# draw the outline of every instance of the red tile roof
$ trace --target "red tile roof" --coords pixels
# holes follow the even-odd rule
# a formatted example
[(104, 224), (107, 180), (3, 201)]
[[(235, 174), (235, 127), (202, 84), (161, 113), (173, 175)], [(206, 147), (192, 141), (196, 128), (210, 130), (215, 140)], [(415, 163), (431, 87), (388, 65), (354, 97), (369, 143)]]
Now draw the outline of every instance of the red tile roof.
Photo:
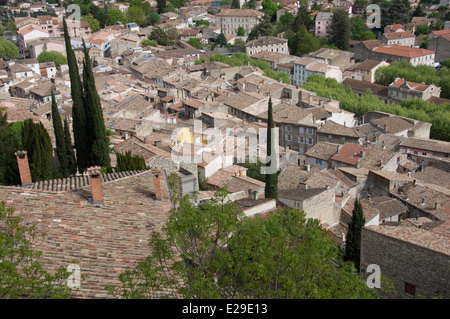
[(356, 165), (362, 157), (360, 152), (365, 151), (367, 155), (372, 149), (373, 148), (368, 148), (358, 144), (349, 143), (345, 143), (338, 151), (338, 153), (333, 156), (332, 159), (333, 160), (345, 163), (352, 165)]
[(428, 85), (424, 83), (418, 83), (407, 81), (406, 81), (403, 79), (396, 79), (396, 81), (391, 84), (390, 87), (399, 87), (406, 84), (410, 90), (416, 91), (420, 91), (422, 92), (429, 88), (430, 85)]
[(398, 45), (392, 45), (390, 46), (382, 46), (374, 49), (373, 51), (378, 53), (382, 53), (390, 55), (399, 56), (410, 58), (414, 58), (427, 55), (433, 54), (436, 52), (425, 49), (419, 48), (409, 47)]

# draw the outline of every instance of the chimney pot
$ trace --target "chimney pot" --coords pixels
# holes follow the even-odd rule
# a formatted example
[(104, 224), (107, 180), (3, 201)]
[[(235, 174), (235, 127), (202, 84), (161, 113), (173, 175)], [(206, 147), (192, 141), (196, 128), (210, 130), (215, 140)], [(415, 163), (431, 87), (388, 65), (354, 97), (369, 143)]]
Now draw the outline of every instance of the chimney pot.
[(91, 190), (92, 196), (92, 200), (93, 204), (99, 204), (103, 205), (104, 203), (101, 174), (101, 167), (97, 166), (93, 167), (91, 167), (87, 170), (90, 177)]
[(154, 183), (155, 191), (154, 189), (155, 196), (155, 200), (162, 200), (161, 184), (160, 179), (160, 171), (156, 169), (154, 170), (152, 170), (152, 172), (154, 179)]
[(15, 153), (17, 160), (20, 176), (21, 180), (21, 184), (24, 185), (31, 184), (32, 180), (29, 165), (27, 154), (27, 151), (22, 150), (15, 152)]

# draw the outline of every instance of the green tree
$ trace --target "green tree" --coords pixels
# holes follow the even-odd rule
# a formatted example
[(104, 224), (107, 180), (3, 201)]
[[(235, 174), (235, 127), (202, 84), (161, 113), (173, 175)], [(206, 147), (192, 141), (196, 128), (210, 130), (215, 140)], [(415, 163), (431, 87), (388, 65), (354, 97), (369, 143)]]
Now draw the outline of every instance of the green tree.
[(201, 43), (201, 39), (199, 38), (191, 38), (188, 40), (188, 44), (189, 44), (194, 47), (198, 49), (201, 49), (202, 45)]
[[(269, 97), (268, 108), (267, 138), (267, 151), (266, 168), (273, 168), (274, 164), (275, 166), (274, 159), (277, 167), (278, 166), (278, 161), (277, 156), (278, 156), (275, 152), (275, 141), (273, 133), (274, 127), (272, 103), (271, 97)], [(268, 198), (276, 199), (278, 204), (278, 167), (277, 168), (277, 172), (270, 173), (266, 172), (265, 191), (265, 197)]]
[(312, 34), (307, 31), (305, 26), (302, 26), (299, 32), (295, 33), (294, 35), (288, 36), (288, 45), (294, 55), (301, 56), (307, 53), (316, 51), (322, 47), (321, 39), (313, 36)]
[(284, 14), (280, 16), (279, 20), (279, 24), (281, 24), (282, 25), (284, 30), (283, 31), (294, 21), (295, 17), (291, 12), (285, 12)]
[(54, 62), (57, 69), (62, 64), (67, 64), (68, 62), (66, 57), (62, 54), (58, 52), (54, 51), (43, 51), (38, 55), (37, 59), (40, 63), (49, 62)]
[(148, 16), (147, 14), (146, 21), (149, 25), (156, 25), (160, 23), (160, 15), (158, 13), (154, 12), (150, 12)]
[(17, 161), (14, 153), (20, 149), (21, 140), (21, 136), (19, 131), (13, 129), (13, 124), (7, 122), (7, 113), (0, 109), (0, 185), (20, 185), (20, 177), (18, 169)]
[(104, 28), (106, 24), (107, 17), (105, 8), (101, 8), (95, 5), (91, 5), (89, 9), (90, 14), (99, 22), (100, 28)]
[(71, 45), (67, 45), (71, 43), (70, 37), (68, 33), (66, 21), (63, 19), (64, 36), (66, 45), (66, 52), (69, 70), (69, 75), (71, 86), (72, 108), (73, 129), (75, 149), (76, 149), (76, 159), (78, 170), (82, 174), (90, 165), (90, 155), (89, 144), (90, 146), (87, 124), (87, 120), (84, 105), (84, 97), (82, 85), (79, 72), (78, 64), (73, 50)]
[(445, 59), (443, 62), (440, 63), (450, 69), (450, 58)]
[(371, 31), (365, 31), (361, 33), (359, 39), (360, 41), (375, 40), (376, 38), (376, 34)]
[(68, 123), (67, 118), (65, 118), (64, 121), (64, 136), (66, 148), (66, 154), (67, 164), (69, 171), (70, 174), (73, 175), (77, 172), (77, 165), (74, 153), (73, 146)]
[(35, 124), (32, 119), (29, 119), (24, 121), (21, 140), (22, 140), (22, 148), (28, 152), (30, 171), (33, 182), (41, 181), (51, 179), (52, 175), (51, 164), (51, 160), (53, 153), (52, 145), (50, 137), (47, 131), (41, 122)]
[(261, 36), (269, 36), (272, 32), (274, 26), (271, 21), (269, 16), (265, 15), (261, 20), (251, 31), (248, 36), (248, 41), (250, 41), (257, 38)]
[(132, 171), (145, 170), (147, 169), (146, 165), (145, 160), (142, 156), (136, 155), (132, 155), (131, 151), (127, 151), (125, 154), (117, 153), (117, 161), (116, 172), (127, 171)]
[(88, 119), (87, 124), (87, 131), (89, 132), (91, 139), (90, 151), (91, 159), (91, 165), (96, 166), (110, 166), (109, 147), (109, 139), (106, 133), (102, 108), (99, 96), (96, 89), (89, 51), (83, 40), (84, 61), (83, 62), (83, 77), (84, 99), (84, 103), (86, 118)]
[(167, 1), (165, 0), (156, 0), (157, 4), (157, 10), (158, 14), (159, 14), (163, 13), (166, 7), (167, 3)]
[(155, 41), (159, 44), (164, 46), (168, 45), (168, 39), (166, 34), (163, 29), (162, 29), (159, 27), (154, 27), (149, 37), (150, 40), (154, 40)]
[(114, 25), (119, 21), (123, 24), (125, 25), (127, 22), (127, 20), (124, 14), (120, 9), (112, 8), (107, 11), (106, 18), (106, 24), (109, 25)]
[(419, 3), (419, 4), (416, 8), (412, 14), (413, 17), (422, 17), (426, 16), (426, 14), (423, 10), (421, 3)]
[(199, 206), (193, 205), (186, 196), (169, 217), (168, 221), (160, 233), (153, 233), (149, 241), (151, 254), (132, 270), (119, 275), (120, 285), (108, 287), (111, 295), (129, 299), (152, 298), (215, 299), (219, 298), (230, 299), (292, 299), (377, 298), (376, 293), (361, 280), (351, 264), (336, 264), (338, 249), (317, 220), (306, 219), (304, 213), (294, 209), (277, 210), (265, 216), (257, 215), (252, 218), (245, 218), (233, 202), (225, 200), (227, 192), (221, 189), (213, 199)]
[(314, 25), (314, 21), (305, 7), (300, 7), (298, 10), (297, 14), (291, 24), (291, 31), (295, 33), (301, 30), (303, 25), (305, 27), (308, 32)]
[(52, 274), (44, 270), (41, 261), (42, 252), (36, 250), (33, 243), (45, 240), (37, 234), (35, 226), (24, 225), (23, 219), (14, 214), (14, 207), (5, 207), (5, 202), (0, 202), (0, 238), (0, 299), (66, 299), (71, 297), (71, 290), (66, 283), (70, 274), (62, 267)]
[(196, 27), (201, 26), (209, 27), (210, 26), (210, 22), (207, 20), (193, 20), (193, 23), (194, 21)]
[(10, 59), (16, 59), (19, 55), (19, 51), (18, 47), (11, 42), (6, 40), (2, 37), (0, 37), (0, 58), (5, 59), (5, 58)]
[(354, 208), (352, 212), (352, 217), (351, 221), (348, 225), (348, 229), (347, 238), (345, 244), (345, 252), (344, 261), (352, 261), (359, 272), (360, 266), (361, 237), (363, 227), (365, 224), (365, 220), (362, 205), (359, 199), (355, 198)]
[(351, 39), (356, 40), (360, 40), (360, 37), (362, 33), (366, 30), (364, 20), (358, 17), (353, 17), (350, 19)]
[(227, 42), (226, 38), (223, 32), (221, 33), (215, 38), (214, 42), (219, 46), (226, 46)]
[[(388, 5), (387, 20), (389, 24), (399, 23), (400, 24), (405, 24), (409, 22), (411, 18), (409, 1), (407, 0), (391, 0)], [(383, 11), (382, 14), (383, 16)]]
[(241, 37), (245, 36), (245, 29), (241, 26), (239, 26), (237, 30), (237, 36), (243, 36)]
[(261, 7), (262, 5), (262, 11), (265, 12), (273, 21), (273, 17), (276, 15), (277, 9), (278, 9), (276, 4), (271, 0), (262, 0)]
[(148, 46), (157, 47), (158, 45), (158, 44), (155, 40), (145, 39), (141, 41), (141, 45), (144, 46)]
[(63, 126), (56, 101), (53, 90), (52, 89), (51, 96), (51, 111), (52, 121), (56, 143), (56, 153), (60, 168), (60, 171), (63, 177), (68, 177), (70, 174), (68, 163), (66, 145)]
[(240, 9), (240, 4), (239, 0), (231, 0), (231, 9)]
[(143, 9), (137, 6), (131, 6), (127, 9), (126, 14), (126, 20), (130, 22), (134, 22), (140, 26), (141, 26), (144, 24), (145, 20), (145, 14)]
[(330, 27), (331, 27), (331, 40), (333, 44), (337, 46), (341, 50), (349, 50), (350, 40), (350, 23), (348, 13), (345, 9), (339, 8), (334, 10)]
[(85, 17), (80, 20), (84, 21), (88, 21), (89, 25), (90, 28), (92, 32), (96, 32), (100, 30), (101, 28), (100, 23), (96, 18), (95, 20), (94, 16), (90, 13), (85, 16)]

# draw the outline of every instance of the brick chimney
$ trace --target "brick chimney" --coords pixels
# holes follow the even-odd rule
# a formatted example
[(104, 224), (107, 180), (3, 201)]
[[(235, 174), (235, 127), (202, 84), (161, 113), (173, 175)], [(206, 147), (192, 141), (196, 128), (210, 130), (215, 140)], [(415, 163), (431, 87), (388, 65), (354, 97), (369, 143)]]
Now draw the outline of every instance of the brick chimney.
[(155, 190), (154, 189), (155, 196), (155, 200), (162, 200), (161, 183), (160, 179), (161, 177), (161, 173), (159, 170), (155, 169), (156, 170), (152, 170), (152, 173), (154, 178), (154, 182)]
[(21, 180), (21, 184), (24, 185), (31, 184), (32, 180), (29, 165), (27, 154), (27, 151), (17, 151), (15, 153), (17, 160), (20, 176)]
[(87, 170), (90, 177), (91, 190), (92, 196), (92, 204), (99, 204), (103, 205), (104, 203), (101, 174), (101, 167), (97, 166), (93, 167), (91, 167)]

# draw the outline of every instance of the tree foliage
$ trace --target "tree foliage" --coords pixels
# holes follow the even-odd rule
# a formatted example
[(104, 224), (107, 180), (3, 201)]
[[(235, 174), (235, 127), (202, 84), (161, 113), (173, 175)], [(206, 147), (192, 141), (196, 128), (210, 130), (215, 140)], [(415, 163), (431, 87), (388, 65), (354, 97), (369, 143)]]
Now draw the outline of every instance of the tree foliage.
[(141, 41), (141, 45), (144, 46), (148, 46), (157, 47), (158, 45), (158, 44), (155, 40), (145, 39)]
[(86, 142), (89, 142), (90, 158), (90, 164), (93, 166), (110, 166), (109, 147), (109, 139), (106, 133), (106, 129), (104, 121), (102, 108), (99, 95), (96, 89), (95, 83), (89, 51), (83, 39), (84, 62), (83, 60), (83, 79), (84, 101), (84, 105), (87, 122), (87, 130), (89, 138)]
[(348, 12), (344, 9), (339, 8), (334, 10), (330, 27), (331, 29), (331, 40), (333, 44), (337, 46), (341, 50), (349, 50), (350, 36), (351, 36), (350, 23)]
[(0, 299), (57, 299), (70, 298), (71, 294), (71, 289), (66, 285), (67, 279), (70, 274), (62, 266), (53, 274), (44, 270), (40, 260), (42, 253), (34, 249), (34, 245), (46, 239), (37, 235), (35, 226), (29, 226), (24, 224), (22, 219), (14, 215), (14, 208), (5, 206), (5, 202), (0, 202), (0, 245)]
[(52, 143), (49, 134), (41, 122), (35, 124), (31, 118), (24, 121), (21, 138), (22, 144), (22, 149), (27, 151), (27, 154), (29, 162), (30, 171), (33, 182), (41, 181), (51, 179), (52, 175), (51, 164), (51, 160), (53, 153)]
[(51, 110), (52, 122), (56, 143), (56, 153), (60, 168), (60, 171), (64, 178), (70, 175), (68, 164), (67, 153), (65, 141), (64, 130), (63, 126), (57, 105), (53, 90), (52, 89), (51, 96)]
[[(275, 138), (273, 134), (274, 126), (275, 128), (273, 117), (273, 110), (271, 97), (269, 97), (268, 105), (267, 136), (267, 155), (266, 164), (267, 168), (273, 168), (274, 165), (278, 166), (278, 154), (275, 153), (275, 142), (276, 144)], [(266, 172), (265, 189), (265, 198), (271, 198), (276, 200), (278, 205), (278, 168), (277, 166), (277, 171), (270, 173)]]
[(131, 151), (127, 151), (125, 154), (117, 153), (117, 161), (116, 172), (129, 171), (133, 171), (144, 170), (147, 168), (145, 163), (145, 159), (141, 156), (137, 155), (132, 155)]
[(2, 37), (0, 37), (0, 58), (5, 59), (5, 58), (10, 59), (14, 59), (18, 57), (19, 55), (19, 50), (17, 46), (13, 43), (7, 40), (6, 40)]
[(413, 66), (404, 60), (403, 62), (393, 62), (389, 66), (378, 69), (376, 73), (376, 83), (384, 85), (388, 85), (393, 82), (397, 77), (405, 79), (405, 80), (419, 83), (423, 82), (427, 84), (434, 84), (439, 87), (441, 87), (441, 97), (450, 99), (450, 68), (443, 68), (438, 71), (433, 66), (421, 65)]
[(0, 110), (0, 185), (16, 185), (20, 184), (20, 177), (18, 169), (17, 161), (14, 153), (20, 149), (21, 139), (21, 135), (19, 131), (14, 129), (12, 124), (7, 122), (7, 112)]
[(263, 71), (265, 75), (278, 81), (282, 81), (283, 83), (290, 84), (290, 78), (286, 73), (282, 72), (277, 72), (272, 70), (268, 62), (266, 61), (254, 59), (241, 52), (238, 52), (229, 57), (229, 56), (221, 54), (216, 54), (212, 55), (209, 59), (210, 62), (215, 62), (213, 61), (225, 63), (231, 66), (242, 66), (250, 64), (259, 67)]
[(188, 40), (188, 44), (198, 49), (201, 49), (202, 47), (201, 39), (199, 38), (191, 38)]
[(355, 198), (354, 208), (352, 212), (352, 217), (351, 221), (348, 226), (348, 230), (347, 237), (345, 245), (345, 252), (344, 261), (352, 261), (354, 264), (356, 269), (359, 271), (360, 267), (360, 261), (361, 241), (362, 229), (365, 224), (365, 220), (362, 205), (359, 199)]
[(239, 26), (237, 30), (237, 36), (245, 36), (245, 29), (241, 26)]
[(125, 25), (127, 22), (127, 20), (125, 15), (120, 9), (114, 8), (112, 8), (108, 10), (106, 16), (106, 21), (107, 25), (114, 25), (119, 21), (123, 24)]
[(67, 58), (62, 54), (58, 52), (54, 51), (43, 51), (38, 55), (37, 59), (40, 63), (49, 62), (54, 62), (57, 69), (62, 64), (67, 64)]
[(136, 6), (131, 6), (127, 9), (126, 14), (126, 20), (129, 22), (134, 22), (140, 26), (143, 26), (145, 22), (145, 14), (144, 10), (140, 7)]
[(133, 270), (122, 273), (119, 278), (122, 284), (108, 289), (112, 295), (130, 299), (163, 297), (191, 299), (242, 299), (249, 298), (280, 299), (301, 298), (305, 299), (332, 298), (377, 298), (376, 293), (367, 287), (366, 283), (360, 279), (352, 265), (338, 262), (338, 249), (319, 224), (319, 220), (306, 219), (304, 213), (294, 209), (277, 210), (265, 216), (259, 215), (246, 219), (233, 202), (224, 200), (228, 192), (220, 190), (213, 199), (199, 206), (193, 205), (186, 196), (171, 214), (161, 233), (153, 233), (149, 241), (151, 254)]
[(339, 83), (334, 79), (325, 77), (318, 75), (311, 75), (303, 86), (304, 89), (314, 92), (323, 97), (331, 97), (336, 100), (340, 100), (340, 105), (343, 109), (354, 113), (358, 116), (362, 116), (365, 112), (372, 111), (380, 111), (389, 113), (431, 123), (432, 125), (430, 134), (430, 138), (450, 141), (450, 103), (436, 105), (430, 102), (417, 99), (411, 100), (402, 100), (400, 104), (386, 104), (369, 92), (363, 96), (359, 96), (353, 93), (350, 86), (345, 86)]
[(82, 21), (88, 21), (89, 25), (90, 28), (92, 32), (96, 32), (100, 30), (101, 28), (100, 21), (95, 18), (94, 17), (91, 13), (88, 13), (83, 19), (82, 17)]

